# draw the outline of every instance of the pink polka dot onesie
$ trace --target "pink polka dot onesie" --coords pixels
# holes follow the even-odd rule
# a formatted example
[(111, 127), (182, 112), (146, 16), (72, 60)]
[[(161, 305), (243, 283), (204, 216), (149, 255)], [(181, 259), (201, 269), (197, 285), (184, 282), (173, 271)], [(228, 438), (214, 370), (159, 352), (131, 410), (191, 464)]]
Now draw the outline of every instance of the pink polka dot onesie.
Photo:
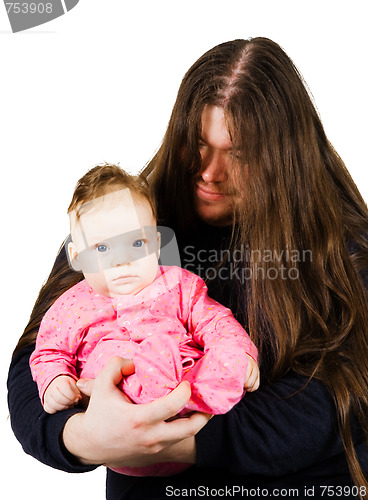
[[(243, 396), (248, 355), (257, 360), (257, 350), (245, 331), (232, 315), (231, 311), (209, 297), (204, 281), (196, 275), (181, 268), (160, 266), (154, 282), (135, 295), (122, 295), (112, 298), (95, 293), (84, 279), (59, 297), (45, 315), (41, 323), (34, 352), (30, 361), (33, 378), (37, 382), (41, 400), (50, 382), (59, 375), (68, 375), (74, 378), (95, 378), (111, 358), (115, 355), (134, 360), (135, 373), (123, 379), (120, 388), (134, 403), (147, 403), (170, 392), (183, 380), (190, 381), (192, 394), (190, 400), (182, 412), (198, 411), (216, 414), (227, 413)], [(187, 464), (158, 464), (150, 467), (117, 469), (116, 471), (131, 475), (170, 475), (187, 468)]]

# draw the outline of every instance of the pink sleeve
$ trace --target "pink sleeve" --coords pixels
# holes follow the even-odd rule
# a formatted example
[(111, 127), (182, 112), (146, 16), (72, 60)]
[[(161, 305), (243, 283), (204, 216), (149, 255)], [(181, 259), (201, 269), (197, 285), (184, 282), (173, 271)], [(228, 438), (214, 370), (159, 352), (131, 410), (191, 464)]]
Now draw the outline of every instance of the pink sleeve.
[(91, 322), (91, 314), (92, 310), (89, 288), (85, 281), (82, 281), (60, 296), (42, 319), (36, 341), (36, 347), (30, 358), (30, 365), (33, 378), (37, 383), (41, 400), (43, 400), (44, 393), (51, 381), (59, 375), (69, 375), (77, 380), (76, 365), (78, 348)]
[(258, 352), (246, 331), (234, 317), (230, 310), (209, 297), (207, 293), (207, 287), (201, 278), (192, 275), (191, 279), (192, 283), (190, 294), (190, 310), (188, 318), (188, 331), (192, 334), (194, 341), (203, 348), (204, 355), (187, 374), (184, 378), (190, 382), (192, 387), (192, 394), (191, 409), (217, 414), (229, 411), (243, 397), (246, 371), (250, 355), (257, 362)]

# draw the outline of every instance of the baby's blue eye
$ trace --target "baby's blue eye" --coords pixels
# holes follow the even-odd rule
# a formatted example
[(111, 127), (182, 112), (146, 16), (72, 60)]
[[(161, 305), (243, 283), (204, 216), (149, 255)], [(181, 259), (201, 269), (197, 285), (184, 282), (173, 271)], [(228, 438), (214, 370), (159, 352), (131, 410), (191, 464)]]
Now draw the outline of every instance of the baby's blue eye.
[(108, 246), (104, 244), (99, 244), (96, 248), (98, 252), (106, 252), (108, 250)]
[(143, 240), (137, 240), (133, 243), (133, 247), (134, 247), (138, 248), (143, 246), (144, 242)]

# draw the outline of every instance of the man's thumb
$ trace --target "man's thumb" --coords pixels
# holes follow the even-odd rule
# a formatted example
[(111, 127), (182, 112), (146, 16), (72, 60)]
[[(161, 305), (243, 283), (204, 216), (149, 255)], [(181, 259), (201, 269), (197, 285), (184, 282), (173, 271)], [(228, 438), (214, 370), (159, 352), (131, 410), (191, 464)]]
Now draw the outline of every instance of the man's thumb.
[(81, 392), (83, 394), (90, 397), (91, 396), (94, 380), (92, 379), (86, 379), (80, 378), (76, 383), (76, 384), (78, 388)]

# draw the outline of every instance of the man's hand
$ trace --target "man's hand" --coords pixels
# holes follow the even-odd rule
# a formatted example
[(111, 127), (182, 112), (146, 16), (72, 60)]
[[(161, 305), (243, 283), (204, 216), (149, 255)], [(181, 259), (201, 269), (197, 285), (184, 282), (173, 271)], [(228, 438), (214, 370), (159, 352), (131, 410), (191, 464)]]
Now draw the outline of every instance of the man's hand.
[(182, 448), (182, 452), (174, 461), (191, 463), (195, 463), (195, 444), (193, 436), (208, 422), (210, 416), (199, 413), (194, 413), (188, 417), (180, 418), (167, 422), (172, 417), (178, 414), (188, 401), (191, 393), (189, 383), (183, 382), (169, 394), (148, 404), (134, 405), (117, 387), (123, 377), (135, 372), (133, 362), (115, 356), (109, 362), (99, 376), (93, 381), (78, 381), (79, 388), (88, 395), (91, 395), (88, 407), (85, 413), (76, 414), (68, 420), (64, 429), (63, 438), (66, 448), (84, 463), (101, 464), (111, 467), (139, 467), (163, 461), (162, 456), (167, 448), (184, 440), (186, 444)]

